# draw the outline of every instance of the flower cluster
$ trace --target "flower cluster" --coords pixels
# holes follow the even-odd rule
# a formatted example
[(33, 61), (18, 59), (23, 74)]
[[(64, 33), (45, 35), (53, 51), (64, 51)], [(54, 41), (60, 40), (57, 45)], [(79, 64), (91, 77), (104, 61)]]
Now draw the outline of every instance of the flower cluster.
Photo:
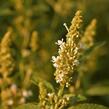
[(95, 30), (96, 32), (96, 21), (97, 23), (96, 19), (93, 19), (89, 25), (87, 27), (82, 38), (81, 39), (81, 43), (83, 50), (85, 48), (86, 49), (91, 47), (92, 45), (93, 47), (94, 40), (93, 36), (94, 37), (96, 33)]
[[(15, 80), (15, 76), (18, 72), (14, 72), (16, 68), (15, 64), (16, 60), (15, 60), (13, 55), (14, 51), (14, 48), (11, 48), (13, 39), (12, 34), (12, 28), (9, 28), (7, 32), (6, 32), (4, 36), (1, 40), (0, 45), (0, 96), (1, 104), (3, 108), (4, 109), (8, 109), (8, 108), (10, 109), (10, 107), (15, 106), (19, 104), (23, 104), (23, 103), (27, 102), (28, 96), (29, 98), (32, 94), (32, 91), (30, 90), (28, 90), (29, 84), (30, 86), (29, 82), (30, 84), (30, 79), (32, 72), (32, 68), (31, 66), (33, 65), (28, 64), (28, 67), (26, 64), (20, 63), (19, 64), (19, 71), (21, 71), (23, 74), (24, 67), (25, 65), (25, 75), (23, 79), (20, 83), (22, 83), (20, 87), (19, 85)], [(31, 48), (32, 49), (33, 45)]]
[(7, 33), (6, 33), (1, 41), (0, 46), (0, 71), (1, 75), (5, 78), (7, 78), (7, 77), (13, 70), (14, 66), (14, 62), (11, 52), (10, 46), (12, 37), (11, 36), (12, 30), (10, 27)]
[(39, 85), (39, 93), (40, 105), (40, 109), (63, 109), (63, 107), (65, 107), (67, 105), (70, 98), (70, 96), (64, 95), (60, 97), (57, 93), (53, 92), (47, 90), (47, 88), (43, 82), (40, 82)]
[(69, 84), (70, 79), (71, 81), (71, 76), (75, 70), (76, 66), (78, 66), (79, 62), (78, 60), (79, 52), (79, 42), (80, 38), (79, 31), (80, 25), (82, 21), (82, 19), (81, 12), (79, 11), (78, 10), (76, 14), (75, 15), (75, 16), (72, 21), (71, 24), (70, 29), (69, 27), (68, 32), (66, 36), (66, 41), (65, 43), (62, 38), (62, 40), (57, 40), (59, 41), (55, 44), (59, 45), (59, 52), (58, 50), (59, 56), (56, 57), (54, 56), (53, 55), (52, 60), (53, 64), (56, 69), (55, 76), (56, 82), (60, 84), (61, 86), (66, 85), (66, 88)]

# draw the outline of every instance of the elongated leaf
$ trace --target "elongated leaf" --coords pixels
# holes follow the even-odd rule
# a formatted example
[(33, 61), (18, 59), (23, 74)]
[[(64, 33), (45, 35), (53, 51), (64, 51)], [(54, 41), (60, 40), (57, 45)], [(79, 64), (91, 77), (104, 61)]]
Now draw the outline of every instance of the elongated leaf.
[(44, 82), (46, 86), (49, 90), (54, 91), (54, 89), (51, 83), (47, 81)]
[(38, 86), (38, 84), (41, 80), (42, 83), (42, 80), (45, 86), (46, 86), (48, 90), (54, 91), (54, 88), (51, 83), (45, 80), (43, 80), (40, 78), (33, 78), (32, 81), (32, 83)]
[(0, 7), (0, 16), (10, 15), (14, 14), (12, 13), (14, 12), (6, 8), (1, 9)]
[(31, 103), (29, 103), (27, 104), (21, 105), (14, 109), (40, 109), (39, 106)]
[(77, 106), (73, 106), (67, 109), (109, 109), (109, 108), (101, 105), (95, 104), (90, 104), (86, 103), (84, 104), (78, 104)]
[(95, 86), (91, 87), (91, 88), (87, 90), (87, 94), (92, 96), (96, 96), (99, 95), (97, 96), (109, 95), (109, 86)]

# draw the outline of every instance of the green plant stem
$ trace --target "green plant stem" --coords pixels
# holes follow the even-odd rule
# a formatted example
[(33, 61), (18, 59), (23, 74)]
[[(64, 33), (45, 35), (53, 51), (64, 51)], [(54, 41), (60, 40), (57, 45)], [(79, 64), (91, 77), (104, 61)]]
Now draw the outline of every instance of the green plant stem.
[(58, 97), (61, 97), (63, 95), (64, 89), (64, 85), (63, 85), (61, 86), (60, 87), (60, 88), (58, 92)]

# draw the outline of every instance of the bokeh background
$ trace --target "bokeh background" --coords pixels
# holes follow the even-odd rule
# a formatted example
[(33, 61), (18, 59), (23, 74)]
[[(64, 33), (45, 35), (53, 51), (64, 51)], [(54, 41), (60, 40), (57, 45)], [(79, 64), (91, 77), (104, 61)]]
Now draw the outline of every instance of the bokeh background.
[[(32, 84), (31, 83), (26, 81), (29, 75), (28, 72), (33, 76), (37, 78), (41, 78), (45, 79), (54, 83), (54, 78), (53, 73), (55, 70), (52, 65), (51, 58), (52, 56), (57, 54), (57, 47), (55, 43), (58, 39), (65, 38), (65, 35), (67, 32), (64, 26), (63, 27), (63, 23), (67, 23), (68, 27), (70, 24), (70, 20), (71, 22), (72, 18), (77, 10), (82, 10), (83, 18), (83, 31), (85, 28), (90, 22), (93, 18), (97, 18), (97, 27), (95, 39), (95, 43), (104, 43), (101, 51), (100, 52), (101, 55), (97, 58), (97, 62), (96, 68), (93, 69), (95, 70), (90, 71), (90, 85), (92, 84), (101, 83), (105, 84), (109, 86), (109, 0), (0, 0), (0, 39), (2, 39), (4, 35), (10, 27), (13, 30), (12, 35), (12, 46), (11, 46), (13, 54), (15, 65), (15, 67), (13, 71), (9, 76), (9, 78), (11, 78), (13, 82), (11, 83), (6, 83), (8, 88), (12, 83), (17, 84), (18, 87), (22, 89), (32, 89), (34, 94), (34, 97), (30, 97), (27, 101), (31, 102), (36, 100), (37, 101), (38, 92), (37, 91), (37, 87), (33, 84), (28, 86), (28, 84)], [(89, 102), (91, 102), (106, 105), (104, 106), (109, 106), (109, 94), (105, 94), (107, 95), (99, 96), (93, 96), (89, 97)], [(2, 104), (2, 100), (0, 100), (0, 104)], [(1, 79), (3, 75), (0, 75)], [(25, 81), (28, 83), (26, 85)], [(26, 79), (25, 79), (26, 75), (27, 77)], [(106, 90), (108, 89), (103, 89)]]

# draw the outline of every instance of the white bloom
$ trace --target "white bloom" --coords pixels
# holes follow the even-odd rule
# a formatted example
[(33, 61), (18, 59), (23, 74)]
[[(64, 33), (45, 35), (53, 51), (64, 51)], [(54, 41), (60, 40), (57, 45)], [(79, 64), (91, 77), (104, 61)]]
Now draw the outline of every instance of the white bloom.
[(80, 35), (76, 35), (77, 39), (79, 36)]
[(69, 87), (69, 83), (67, 81), (66, 85), (67, 89)]
[(58, 66), (55, 62), (53, 65), (56, 69)]
[(59, 40), (54, 44), (61, 45), (64, 43), (63, 40), (62, 38), (62, 40)]
[(53, 66), (57, 68), (58, 66), (57, 61), (58, 63), (59, 57), (60, 56), (54, 57), (56, 56), (52, 56), (52, 58)]
[(57, 58), (54, 56), (52, 56), (52, 62), (56, 62)]
[(51, 93), (46, 94), (49, 96), (51, 96)]

